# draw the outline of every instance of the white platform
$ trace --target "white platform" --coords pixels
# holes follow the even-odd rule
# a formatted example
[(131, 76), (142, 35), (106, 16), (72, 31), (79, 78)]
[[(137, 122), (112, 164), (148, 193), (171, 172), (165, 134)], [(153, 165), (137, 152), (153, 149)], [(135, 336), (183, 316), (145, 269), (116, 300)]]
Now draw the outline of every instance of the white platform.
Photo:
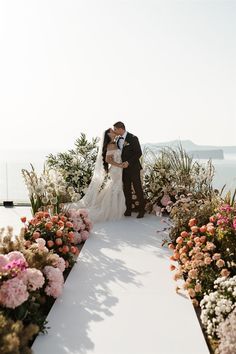
[(163, 227), (158, 218), (146, 215), (144, 219), (129, 218), (116, 222), (109, 222), (102, 224), (97, 224), (92, 235), (83, 248), (77, 264), (73, 268), (66, 282), (63, 294), (55, 303), (48, 317), (50, 329), (48, 335), (39, 335), (34, 343), (33, 348), (35, 354), (153, 354), (210, 354), (202, 334), (195, 312), (189, 299), (183, 295), (177, 295), (175, 291), (176, 284), (172, 279), (172, 274), (169, 269), (169, 250), (161, 246), (162, 236), (155, 231)]

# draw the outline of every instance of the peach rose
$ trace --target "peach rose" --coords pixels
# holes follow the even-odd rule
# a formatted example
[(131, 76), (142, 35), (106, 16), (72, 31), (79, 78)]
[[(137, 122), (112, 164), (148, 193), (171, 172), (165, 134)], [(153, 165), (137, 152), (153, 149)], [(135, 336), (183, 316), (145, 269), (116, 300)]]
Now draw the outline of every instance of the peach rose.
[(197, 224), (197, 222), (196, 218), (191, 218), (193, 219), (190, 219), (188, 224), (189, 226), (190, 227), (191, 227)]
[(220, 260), (217, 260), (216, 264), (218, 268), (221, 268), (225, 265), (225, 261), (222, 259), (218, 259)]
[(71, 251), (74, 255), (75, 254), (78, 252), (78, 248), (74, 246), (71, 246)]
[(201, 233), (205, 233), (207, 229), (206, 225), (204, 225), (199, 228), (199, 229)]
[(45, 224), (45, 229), (46, 227), (49, 231), (53, 226), (53, 223), (50, 221)]
[(64, 253), (68, 253), (69, 251), (69, 247), (66, 245), (65, 244), (62, 248), (62, 252)]
[(197, 226), (193, 226), (192, 225), (191, 230), (193, 233), (197, 233), (199, 229)]
[(168, 248), (171, 249), (175, 249), (175, 247), (171, 242), (169, 245), (168, 243)]
[(185, 238), (189, 236), (189, 233), (185, 231), (182, 231), (180, 235), (181, 237)]
[(195, 292), (201, 292), (202, 288), (201, 284), (197, 283), (195, 286)]
[(62, 244), (63, 243), (61, 238), (57, 238), (55, 241), (55, 242), (57, 246), (61, 246)]
[(61, 237), (63, 234), (62, 230), (57, 230), (56, 232), (56, 236), (59, 237)]
[(54, 243), (52, 240), (48, 240), (47, 242), (47, 246), (50, 248), (53, 247)]
[(188, 276), (192, 279), (196, 279), (198, 274), (197, 270), (196, 269), (192, 269), (188, 272)]
[(215, 253), (212, 258), (214, 259), (212, 260), (219, 260), (221, 258), (221, 254), (219, 253)]
[(223, 268), (220, 273), (222, 277), (228, 277), (230, 274), (230, 272), (225, 268)]
[(206, 257), (204, 260), (204, 264), (208, 265), (211, 264), (212, 260), (210, 257)]
[(177, 243), (179, 244), (183, 243), (183, 238), (182, 237), (178, 237), (176, 240)]

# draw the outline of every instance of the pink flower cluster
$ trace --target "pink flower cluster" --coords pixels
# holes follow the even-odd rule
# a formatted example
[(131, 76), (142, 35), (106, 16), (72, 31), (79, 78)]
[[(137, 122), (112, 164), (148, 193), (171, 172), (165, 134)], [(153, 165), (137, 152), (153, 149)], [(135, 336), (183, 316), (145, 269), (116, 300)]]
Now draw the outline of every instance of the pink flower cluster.
[(80, 243), (87, 240), (89, 236), (89, 234), (93, 226), (91, 221), (88, 216), (88, 213), (86, 209), (82, 209), (76, 210), (77, 209), (73, 209), (69, 210), (69, 217), (73, 224), (74, 230), (75, 230), (74, 234), (75, 238), (75, 242), (79, 244)]
[(52, 266), (45, 266), (44, 271), (43, 271), (47, 279), (48, 283), (45, 289), (45, 293), (49, 296), (56, 298), (61, 294), (64, 282), (64, 280), (62, 272), (59, 268), (56, 268)]
[(17, 251), (13, 251), (5, 255), (0, 255), (0, 272), (2, 277), (0, 283), (0, 304), (5, 307), (10, 308), (15, 308), (19, 306), (29, 298), (29, 292), (34, 291), (42, 287), (45, 281), (44, 277), (41, 271), (34, 268), (29, 268), (23, 254)]
[(219, 206), (219, 210), (214, 217), (213, 215), (213, 217), (217, 224), (223, 232), (228, 230), (231, 228), (233, 228), (236, 232), (236, 212), (235, 208), (227, 204), (226, 204)]

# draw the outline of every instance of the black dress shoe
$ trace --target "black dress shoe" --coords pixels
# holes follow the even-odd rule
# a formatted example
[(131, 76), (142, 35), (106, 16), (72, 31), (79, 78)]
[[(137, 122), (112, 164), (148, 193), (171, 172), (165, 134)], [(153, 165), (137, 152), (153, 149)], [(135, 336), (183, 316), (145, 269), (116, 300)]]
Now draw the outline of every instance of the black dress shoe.
[(126, 210), (124, 214), (124, 216), (131, 216), (131, 211), (127, 210)]
[(145, 214), (145, 211), (142, 211), (138, 213), (137, 218), (143, 218)]

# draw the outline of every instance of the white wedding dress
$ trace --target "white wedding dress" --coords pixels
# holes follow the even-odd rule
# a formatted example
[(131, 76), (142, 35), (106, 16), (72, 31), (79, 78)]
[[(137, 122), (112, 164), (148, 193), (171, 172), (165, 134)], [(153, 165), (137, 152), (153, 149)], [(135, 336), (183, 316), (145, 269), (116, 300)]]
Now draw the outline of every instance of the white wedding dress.
[[(98, 222), (100, 221), (120, 219), (123, 215), (126, 208), (125, 205), (125, 199), (123, 191), (122, 174), (123, 169), (112, 165), (111, 164), (108, 175), (109, 177), (104, 187), (97, 196), (97, 199), (95, 203), (92, 207), (88, 207), (88, 211), (90, 219), (94, 222)], [(113, 150), (107, 151), (107, 155), (112, 155), (114, 162), (118, 163), (122, 163), (121, 156), (121, 150), (117, 149)]]
[[(122, 173), (123, 169), (114, 165), (110, 165), (108, 176), (109, 177), (105, 183), (105, 184), (101, 190), (101, 186), (105, 175), (103, 166), (101, 162), (101, 158), (100, 155), (96, 163), (99, 168), (95, 167), (94, 175), (93, 176), (92, 181), (83, 199), (76, 203), (72, 203), (70, 207), (78, 209), (85, 208), (88, 212), (89, 217), (91, 221), (95, 223), (97, 222), (109, 220), (116, 220), (121, 218), (124, 213), (126, 208), (125, 203), (125, 199), (123, 191)], [(122, 163), (121, 156), (121, 150), (117, 149), (107, 151), (107, 155), (112, 155), (114, 162), (118, 163)], [(101, 164), (102, 168), (103, 172), (101, 170)]]

